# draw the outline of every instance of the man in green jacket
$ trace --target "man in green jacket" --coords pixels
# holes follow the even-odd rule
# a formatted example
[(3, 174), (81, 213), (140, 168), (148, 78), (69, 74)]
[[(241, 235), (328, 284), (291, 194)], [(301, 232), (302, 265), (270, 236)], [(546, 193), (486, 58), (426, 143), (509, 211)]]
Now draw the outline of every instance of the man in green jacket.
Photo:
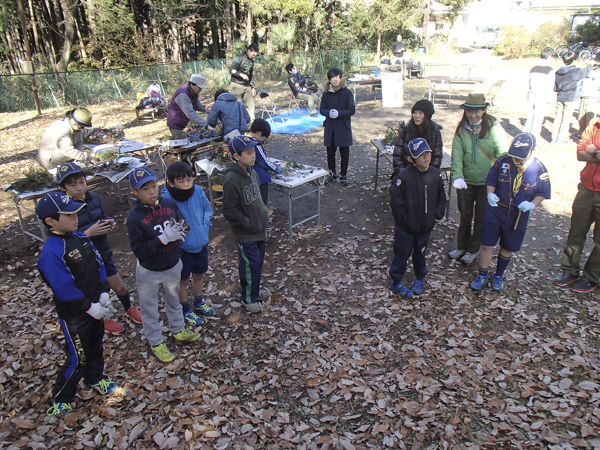
[(256, 94), (253, 81), (253, 76), (254, 58), (258, 53), (258, 44), (254, 43), (247, 47), (246, 52), (234, 57), (230, 68), (231, 80), (231, 92), (236, 96), (237, 100), (244, 103), (253, 122), (255, 117), (255, 106), (254, 97)]

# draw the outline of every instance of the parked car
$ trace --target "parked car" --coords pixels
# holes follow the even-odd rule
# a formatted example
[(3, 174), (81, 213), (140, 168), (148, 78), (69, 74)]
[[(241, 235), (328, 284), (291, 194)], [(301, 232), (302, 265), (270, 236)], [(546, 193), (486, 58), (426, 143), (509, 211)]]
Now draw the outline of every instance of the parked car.
[(475, 26), (475, 34), (472, 42), (470, 47), (486, 48), (490, 49), (493, 48), (496, 42), (496, 34), (497, 28), (489, 26)]

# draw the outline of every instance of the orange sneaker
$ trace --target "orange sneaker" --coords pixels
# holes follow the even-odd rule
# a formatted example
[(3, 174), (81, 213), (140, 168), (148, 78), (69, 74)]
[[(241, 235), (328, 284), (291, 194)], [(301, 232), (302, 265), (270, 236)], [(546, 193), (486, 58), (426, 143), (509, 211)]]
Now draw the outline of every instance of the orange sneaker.
[(104, 321), (104, 328), (106, 332), (110, 332), (116, 334), (120, 333), (124, 330), (124, 326), (121, 324), (111, 319), (109, 319)]
[(126, 312), (126, 315), (130, 317), (133, 322), (140, 324), (142, 323), (142, 318), (141, 313), (135, 306), (131, 306)]

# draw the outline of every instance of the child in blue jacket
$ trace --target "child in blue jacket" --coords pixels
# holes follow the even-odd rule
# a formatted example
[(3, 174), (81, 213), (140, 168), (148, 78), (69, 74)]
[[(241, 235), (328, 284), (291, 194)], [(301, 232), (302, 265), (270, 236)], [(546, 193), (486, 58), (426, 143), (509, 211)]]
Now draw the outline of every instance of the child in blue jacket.
[(66, 360), (58, 372), (52, 392), (52, 406), (48, 411), (49, 416), (58, 416), (72, 409), (72, 402), (75, 397), (79, 380), (83, 378), (88, 387), (94, 388), (105, 395), (112, 394), (119, 386), (104, 377), (104, 363), (102, 342), (104, 333), (103, 321), (115, 311), (111, 304), (108, 292), (110, 288), (102, 259), (90, 240), (85, 234), (76, 231), (78, 226), (77, 213), (84, 205), (76, 202), (63, 193), (55, 192), (44, 195), (36, 206), (36, 214), (52, 232), (44, 244), (37, 263), (40, 274), (44, 281), (52, 290), (54, 303), (65, 340), (64, 348)]
[[(179, 296), (183, 314), (186, 321), (189, 325), (196, 326), (201, 325), (205, 320), (199, 315), (210, 316), (215, 316), (215, 310), (206, 304), (203, 299), (203, 275), (208, 271), (208, 254), (207, 245), (209, 240), (208, 233), (211, 225), (212, 211), (210, 203), (201, 187), (194, 184), (192, 169), (187, 163), (177, 162), (167, 168), (167, 186), (161, 193), (163, 198), (175, 200), (189, 227), (189, 233), (184, 241), (180, 245), (182, 251), (181, 258), (183, 265), (181, 273)], [(190, 305), (187, 290), (191, 274), (194, 294), (193, 311)]]
[[(88, 190), (85, 176), (80, 166), (71, 161), (58, 166), (56, 180), (59, 184), (60, 189), (76, 202), (81, 207), (78, 211), (78, 231), (88, 236), (100, 254), (106, 270), (107, 280), (123, 306), (125, 313), (134, 323), (142, 324), (141, 312), (131, 304), (130, 294), (128, 289), (120, 277), (118, 270), (112, 258), (113, 252), (107, 234), (115, 228), (115, 221), (106, 215), (99, 198), (96, 194)], [(118, 334), (124, 330), (124, 325), (112, 319), (106, 319), (104, 323), (105, 331)]]
[(262, 144), (271, 134), (271, 129), (270, 125), (265, 119), (257, 118), (253, 122), (248, 135), (258, 142), (255, 148), (256, 161), (253, 167), (259, 178), (261, 196), (265, 205), (268, 203), (268, 184), (271, 180), (270, 172), (281, 174), (281, 167), (277, 164), (268, 161), (268, 158), (265, 150)]

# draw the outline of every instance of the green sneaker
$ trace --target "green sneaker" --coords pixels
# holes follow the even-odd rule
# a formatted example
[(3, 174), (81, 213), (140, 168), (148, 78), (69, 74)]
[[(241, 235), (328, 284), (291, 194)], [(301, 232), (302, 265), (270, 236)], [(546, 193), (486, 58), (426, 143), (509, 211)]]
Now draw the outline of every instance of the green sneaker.
[(164, 343), (162, 343), (155, 347), (151, 346), (151, 350), (158, 360), (164, 363), (172, 362), (176, 357), (167, 347)]
[(173, 336), (176, 340), (181, 341), (190, 342), (195, 341), (199, 339), (200, 335), (199, 333), (196, 333), (186, 328), (184, 328), (178, 333), (174, 333)]
[(216, 312), (216, 311), (203, 301), (201, 301), (201, 302), (193, 307), (195, 312), (202, 315), (210, 317), (215, 316)]
[(259, 291), (258, 299), (264, 300), (262, 299), (267, 299), (271, 294), (270, 290), (267, 288), (260, 288)]
[(49, 416), (56, 417), (73, 409), (71, 403), (54, 403), (53, 401), (52, 407), (47, 410), (47, 415)]
[(249, 313), (258, 313), (261, 311), (262, 307), (260, 303), (244, 303), (244, 305)]
[(98, 382), (94, 384), (88, 384), (87, 387), (96, 389), (100, 393), (104, 395), (108, 395), (112, 393), (119, 388), (118, 383), (105, 379), (103, 379)]
[(204, 323), (204, 319), (196, 314), (194, 311), (191, 310), (184, 314), (184, 318), (187, 324), (191, 326), (196, 327), (201, 325)]

